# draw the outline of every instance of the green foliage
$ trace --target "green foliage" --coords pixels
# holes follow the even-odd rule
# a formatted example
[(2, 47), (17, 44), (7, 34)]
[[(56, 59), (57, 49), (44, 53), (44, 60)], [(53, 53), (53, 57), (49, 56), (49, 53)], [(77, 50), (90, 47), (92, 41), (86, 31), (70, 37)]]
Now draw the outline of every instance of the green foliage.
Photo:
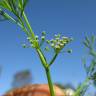
[[(91, 59), (90, 65), (88, 65), (87, 66), (86, 61), (85, 59), (84, 66), (84, 67), (86, 71), (88, 78), (89, 76), (91, 80), (94, 80), (95, 76), (94, 73), (96, 73), (96, 53), (95, 49), (96, 51), (94, 44), (95, 46), (96, 40), (95, 36), (91, 36), (90, 40), (88, 37), (86, 37), (84, 42), (87, 42), (83, 44), (89, 49), (89, 55), (93, 56), (92, 57), (92, 61)], [(87, 43), (87, 47), (86, 45)]]
[(33, 35), (30, 31), (29, 33), (27, 27), (29, 28), (29, 24), (24, 24), (24, 22), (27, 22), (26, 15), (25, 17), (24, 10), (29, 0), (0, 0), (0, 20), (3, 21), (1, 20), (6, 20), (6, 19), (15, 23), (20, 26), (27, 35), (29, 35), (31, 33), (33, 37), (34, 33)]
[(88, 63), (87, 65), (87, 63), (86, 59), (83, 59), (83, 65), (87, 75), (85, 80), (77, 89), (74, 95), (75, 96), (84, 96), (84, 94), (85, 94), (87, 90), (90, 85), (90, 82), (92, 82), (91, 85), (93, 82), (94, 86), (96, 82), (96, 51), (95, 47), (96, 41), (96, 37), (92, 35), (91, 38), (88, 38), (86, 35), (84, 42), (83, 41), (84, 46), (88, 49), (88, 54), (89, 52), (88, 56), (89, 54), (92, 58), (89, 65)]
[(0, 6), (4, 9), (6, 9), (11, 12), (18, 18), (20, 18), (22, 15), (27, 4), (28, 0), (0, 0)]
[(5, 14), (5, 12), (0, 9), (0, 21), (8, 20), (8, 19)]
[(89, 87), (89, 84), (86, 84), (87, 83), (86, 81), (84, 86), (84, 82), (82, 87), (82, 84), (80, 84), (76, 90), (79, 92), (75, 95), (78, 96), (84, 96), (86, 92)]

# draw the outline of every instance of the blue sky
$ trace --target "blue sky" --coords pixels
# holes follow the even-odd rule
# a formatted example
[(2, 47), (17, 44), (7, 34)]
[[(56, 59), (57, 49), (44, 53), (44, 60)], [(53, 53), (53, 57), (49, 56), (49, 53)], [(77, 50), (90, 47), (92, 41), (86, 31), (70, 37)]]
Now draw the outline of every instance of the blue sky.
[[(27, 15), (31, 25), (35, 33), (36, 34), (40, 36), (42, 31), (46, 31), (47, 35), (49, 39), (53, 38), (54, 34), (56, 34), (61, 33), (62, 35), (74, 38), (74, 39), (65, 49), (70, 48), (74, 51), (73, 52), (72, 54), (61, 54), (59, 55), (54, 63), (51, 68), (51, 73), (53, 82), (55, 83), (57, 82), (65, 84), (67, 83), (71, 83), (75, 86), (84, 80), (85, 76), (85, 72), (82, 65), (82, 57), (86, 55), (86, 51), (82, 43), (84, 39), (85, 33), (89, 36), (92, 34), (96, 35), (96, 0), (46, 0), (28, 0), (31, 2), (29, 2), (25, 12), (26, 12)], [(21, 47), (21, 43), (25, 41), (26, 38), (24, 34), (20, 28), (16, 25), (10, 22), (6, 21), (0, 23), (0, 64), (3, 68), (2, 73), (0, 77), (0, 94), (2, 94), (11, 88), (11, 84), (13, 76), (15, 73), (21, 70), (27, 69), (31, 70), (31, 71), (33, 75), (33, 83), (47, 83), (46, 74), (45, 76), (44, 70), (36, 53), (35, 50), (31, 49), (25, 49)], [(49, 54), (46, 56), (49, 57)], [(51, 52), (50, 55), (52, 55)]]

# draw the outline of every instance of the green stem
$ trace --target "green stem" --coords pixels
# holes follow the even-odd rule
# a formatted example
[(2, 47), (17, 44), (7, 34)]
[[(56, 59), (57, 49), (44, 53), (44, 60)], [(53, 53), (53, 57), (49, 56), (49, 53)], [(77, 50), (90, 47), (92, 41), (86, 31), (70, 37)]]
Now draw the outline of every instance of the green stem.
[(38, 54), (42, 64), (44, 68), (47, 68), (48, 66), (46, 59), (40, 48), (36, 49), (36, 50)]
[(48, 83), (50, 91), (50, 96), (55, 96), (53, 86), (51, 79), (50, 72), (46, 59), (43, 54), (41, 50), (40, 49), (36, 49), (37, 52), (41, 61), (44, 68), (46, 72)]
[(51, 79), (50, 72), (49, 68), (46, 68), (45, 70), (46, 72), (48, 83), (50, 91), (50, 96), (55, 96), (53, 85)]
[(32, 29), (32, 27), (31, 27), (29, 22), (25, 13), (23, 11), (23, 16), (27, 26), (31, 34), (33, 39), (35, 39), (35, 35)]
[(51, 66), (55, 60), (58, 55), (56, 52), (49, 64), (49, 66)]
[(4, 13), (5, 17), (9, 19), (10, 20), (11, 20), (22, 28), (22, 25), (9, 15), (6, 13)]
[(81, 88), (77, 89), (73, 96), (79, 96), (82, 89), (89, 83), (90, 79), (91, 78), (87, 77), (80, 87)]
[(15, 23), (22, 28), (25, 33), (26, 31), (27, 36), (28, 34), (28, 32), (26, 28), (22, 25), (9, 15), (6, 13), (3, 14), (7, 17), (7, 18)]

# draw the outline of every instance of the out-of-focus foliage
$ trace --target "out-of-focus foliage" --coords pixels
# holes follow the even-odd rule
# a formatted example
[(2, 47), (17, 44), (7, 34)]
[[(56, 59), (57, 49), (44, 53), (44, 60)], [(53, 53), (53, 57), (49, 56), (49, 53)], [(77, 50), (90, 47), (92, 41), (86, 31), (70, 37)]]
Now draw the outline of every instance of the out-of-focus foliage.
[(91, 36), (91, 38), (86, 37), (84, 43), (84, 44), (89, 50), (89, 55), (93, 56), (92, 57), (90, 64), (91, 65), (87, 65), (86, 59), (84, 63), (83, 62), (84, 66), (84, 67), (88, 78), (89, 77), (95, 84), (96, 80), (96, 37), (95, 36)]
[(84, 57), (83, 61), (83, 65), (87, 75), (85, 81), (83, 83), (79, 85), (76, 91), (74, 96), (84, 96), (87, 90), (90, 85), (91, 84), (95, 85), (96, 83), (96, 37), (92, 35), (90, 38), (86, 36), (84, 42), (83, 41), (84, 46), (88, 49), (88, 55), (91, 56), (90, 60), (90, 64), (88, 59), (88, 62)]
[[(82, 84), (79, 84), (78, 88), (75, 90), (80, 90), (78, 92), (78, 96), (84, 96), (89, 86), (89, 83), (88, 85), (86, 81), (85, 82), (86, 84), (84, 86), (84, 82), (82, 87)], [(77, 95), (76, 94), (76, 96), (77, 96)]]
[(30, 71), (28, 70), (23, 70), (25, 71), (17, 72), (13, 77), (12, 87), (15, 88), (19, 87), (32, 83), (32, 76)]

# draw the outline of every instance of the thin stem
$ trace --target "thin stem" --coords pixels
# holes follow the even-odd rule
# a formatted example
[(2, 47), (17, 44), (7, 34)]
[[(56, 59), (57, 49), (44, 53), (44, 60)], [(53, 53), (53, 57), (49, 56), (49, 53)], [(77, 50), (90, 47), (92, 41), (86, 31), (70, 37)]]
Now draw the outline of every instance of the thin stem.
[(35, 39), (35, 35), (33, 31), (31, 26), (30, 26), (29, 22), (25, 13), (23, 11), (23, 16), (27, 26), (31, 34), (33, 39)]
[(55, 54), (49, 64), (49, 66), (51, 66), (55, 60), (58, 55), (58, 53), (55, 53)]
[(6, 13), (3, 14), (7, 17), (7, 18), (15, 23), (22, 28), (25, 33), (26, 31), (27, 36), (28, 34), (28, 32), (26, 28), (22, 25), (9, 15)]
[(41, 61), (44, 68), (47, 68), (48, 66), (46, 59), (40, 48), (39, 48), (35, 50), (37, 51), (37, 52)]
[(51, 79), (50, 72), (46, 59), (43, 54), (41, 50), (40, 49), (36, 49), (37, 52), (41, 61), (46, 72), (48, 83), (50, 91), (50, 96), (55, 96), (55, 95), (52, 82)]
[(50, 91), (50, 96), (55, 96), (54, 89), (51, 79), (50, 72), (49, 68), (46, 68), (45, 70), (46, 72), (48, 83)]
[(4, 14), (7, 18), (11, 20), (22, 28), (22, 25), (9, 15), (6, 13), (4, 13)]
[(78, 96), (83, 88), (89, 83), (90, 79), (91, 78), (87, 77), (80, 87), (81, 88), (77, 89), (73, 96)]

